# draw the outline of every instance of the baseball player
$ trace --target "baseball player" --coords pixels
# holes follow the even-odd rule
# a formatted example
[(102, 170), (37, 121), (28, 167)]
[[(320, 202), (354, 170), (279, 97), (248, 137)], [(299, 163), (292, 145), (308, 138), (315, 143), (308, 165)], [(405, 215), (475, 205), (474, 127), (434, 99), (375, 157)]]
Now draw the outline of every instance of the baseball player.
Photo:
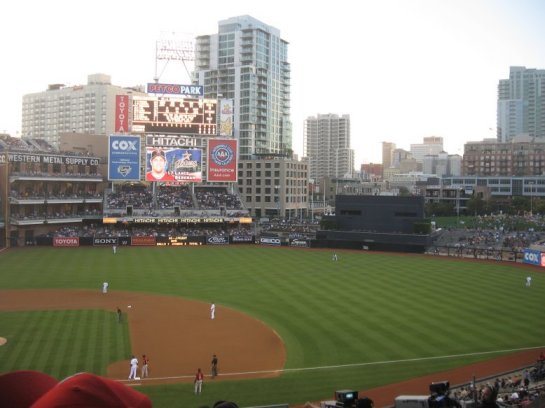
[(142, 356), (142, 363), (143, 363), (141, 371), (141, 378), (145, 378), (148, 377), (149, 373), (148, 372), (148, 367), (149, 359), (145, 354), (143, 355)]
[(117, 246), (114, 244), (112, 247), (113, 254), (115, 255), (117, 251)]
[(195, 377), (194, 384), (194, 390), (196, 395), (201, 393), (204, 376), (200, 368), (199, 367)]
[(108, 292), (108, 286), (109, 286), (108, 282), (103, 282), (102, 293), (104, 293), (104, 294)]
[(530, 287), (531, 286), (531, 282), (532, 280), (531, 276), (528, 276), (526, 279), (526, 287)]
[(132, 379), (136, 379), (138, 364), (138, 359), (133, 355), (130, 361), (130, 371), (128, 379), (130, 380)]
[(214, 353), (211, 363), (211, 377), (214, 378), (218, 375), (218, 371), (217, 367), (218, 363), (218, 359), (216, 355)]
[(210, 316), (211, 320), (214, 320), (215, 318), (215, 308), (216, 308), (214, 303), (212, 303), (210, 307)]

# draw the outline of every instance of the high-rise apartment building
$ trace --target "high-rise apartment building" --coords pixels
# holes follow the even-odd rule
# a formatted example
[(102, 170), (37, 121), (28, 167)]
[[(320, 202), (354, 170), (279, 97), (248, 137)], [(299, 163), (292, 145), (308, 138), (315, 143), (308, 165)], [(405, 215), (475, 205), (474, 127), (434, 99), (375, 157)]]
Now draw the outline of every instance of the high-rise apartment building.
[(114, 133), (115, 123), (115, 103), (116, 95), (145, 95), (142, 87), (134, 87), (128, 88), (112, 85), (110, 76), (103, 74), (88, 75), (88, 81), (86, 85), (68, 86), (61, 84), (50, 85), (46, 91), (24, 95), (22, 111), (22, 137), (42, 138), (53, 145), (58, 145), (59, 133), (108, 134)]
[(520, 134), (527, 134), (532, 137), (541, 138), (545, 139), (545, 70), (541, 69), (527, 69), (526, 67), (512, 66), (510, 69), (509, 79), (503, 79), (499, 81), (498, 90), (497, 113), (497, 140), (500, 142), (509, 142), (516, 136)]
[(205, 97), (217, 97), (234, 99), (234, 135), (239, 141), (239, 156), (241, 160), (249, 160), (256, 154), (288, 154), (292, 152), (292, 128), (290, 118), (290, 66), (288, 62), (288, 43), (280, 37), (280, 31), (249, 16), (239, 16), (218, 22), (218, 34), (205, 35), (197, 37), (195, 48), (195, 71), (193, 77), (194, 82), (204, 86)]
[(318, 180), (328, 177), (352, 177), (354, 172), (354, 151), (350, 147), (350, 115), (344, 115), (340, 116), (335, 114), (319, 114), (315, 117), (309, 117), (305, 120), (304, 129), (304, 156), (308, 157), (309, 163), (309, 174), (311, 179)]

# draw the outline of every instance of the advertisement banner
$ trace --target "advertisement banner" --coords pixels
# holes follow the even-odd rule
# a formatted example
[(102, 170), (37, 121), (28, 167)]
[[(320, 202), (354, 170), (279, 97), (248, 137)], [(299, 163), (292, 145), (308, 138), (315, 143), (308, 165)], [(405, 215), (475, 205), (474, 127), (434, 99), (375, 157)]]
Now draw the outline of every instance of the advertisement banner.
[[(36, 163), (45, 164), (57, 164), (81, 166), (98, 166), (100, 163), (100, 159), (95, 157), (64, 156), (56, 155), (38, 154), (16, 153), (7, 153), (7, 160), (10, 162)], [(6, 156), (0, 156), (0, 160), (6, 160)]]
[(228, 245), (229, 243), (229, 238), (227, 237), (221, 237), (213, 236), (211, 237), (207, 237), (206, 242), (209, 245)]
[(302, 239), (292, 239), (290, 242), (290, 246), (295, 247), (308, 247), (308, 243), (306, 240)]
[(56, 247), (79, 247), (79, 237), (54, 237), (53, 240), (53, 246)]
[(156, 244), (156, 238), (152, 236), (141, 236), (137, 237), (131, 237), (131, 245), (134, 246), (155, 246)]
[(93, 245), (96, 246), (109, 246), (118, 245), (118, 239), (115, 237), (94, 237), (93, 240)]
[(184, 183), (194, 182), (198, 183), (202, 182), (202, 151), (199, 149), (181, 149), (179, 148), (169, 149), (146, 147), (146, 174), (145, 181)]
[(140, 136), (116, 135), (109, 135), (108, 162), (108, 181), (140, 181)]
[(233, 99), (222, 99), (219, 101), (220, 105), (220, 130), (219, 135), (225, 137), (233, 137), (233, 120), (234, 115), (233, 104)]
[(129, 99), (128, 95), (116, 95), (115, 108), (115, 120), (114, 131), (123, 133), (128, 132), (129, 105)]
[(528, 249), (524, 249), (523, 259), (523, 263), (540, 266), (545, 266), (545, 254), (542, 254), (542, 252), (538, 250), (534, 250), (530, 249), (526, 248)]
[(234, 243), (253, 243), (254, 241), (254, 237), (252, 236), (232, 236), (231, 238), (231, 242)]
[(261, 237), (260, 240), (260, 244), (269, 245), (281, 246), (281, 240), (280, 238), (266, 237)]
[(238, 178), (237, 163), (237, 141), (232, 139), (210, 139), (208, 142), (208, 157), (207, 180), (215, 182), (237, 182)]

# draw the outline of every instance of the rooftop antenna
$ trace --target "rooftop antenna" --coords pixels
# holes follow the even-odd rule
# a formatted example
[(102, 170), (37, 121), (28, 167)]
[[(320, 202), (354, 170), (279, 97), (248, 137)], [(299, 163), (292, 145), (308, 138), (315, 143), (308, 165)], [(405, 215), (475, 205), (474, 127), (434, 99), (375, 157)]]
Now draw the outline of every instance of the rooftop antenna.
[[(160, 39), (156, 41), (155, 71), (154, 80), (157, 84), (171, 61), (181, 61), (185, 69), (189, 82), (191, 82), (191, 74), (186, 62), (194, 62), (195, 58), (194, 49), (194, 36), (186, 33), (185, 34), (181, 34), (174, 32), (163, 32)], [(160, 74), (158, 73), (160, 62), (162, 62), (162, 69)]]

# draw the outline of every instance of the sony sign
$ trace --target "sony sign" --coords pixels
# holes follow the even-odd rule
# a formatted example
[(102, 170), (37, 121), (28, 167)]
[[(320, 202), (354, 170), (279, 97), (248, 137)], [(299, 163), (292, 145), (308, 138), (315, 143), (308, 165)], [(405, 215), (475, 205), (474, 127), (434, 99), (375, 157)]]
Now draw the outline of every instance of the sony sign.
[(116, 245), (118, 244), (118, 240), (117, 238), (107, 237), (101, 238), (103, 237), (94, 237), (93, 241), (93, 245), (95, 246), (108, 245)]

